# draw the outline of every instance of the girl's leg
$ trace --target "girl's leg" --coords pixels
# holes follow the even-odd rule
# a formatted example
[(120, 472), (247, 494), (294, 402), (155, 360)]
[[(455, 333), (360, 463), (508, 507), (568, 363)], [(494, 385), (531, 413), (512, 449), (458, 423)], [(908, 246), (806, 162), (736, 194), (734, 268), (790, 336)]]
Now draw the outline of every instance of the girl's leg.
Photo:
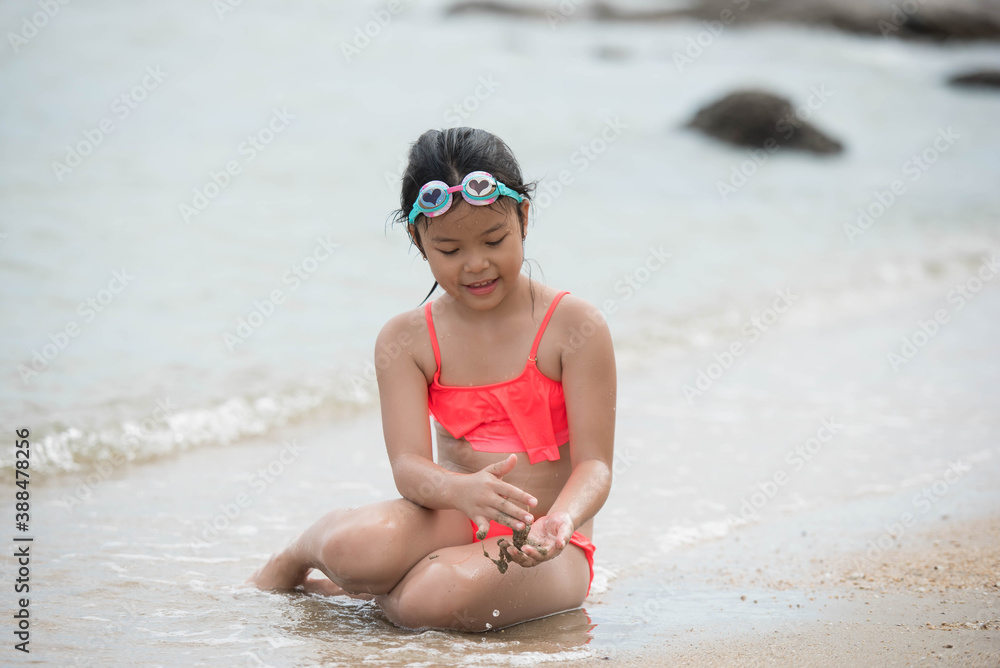
[(347, 594), (385, 594), (392, 590), (413, 566), (428, 553), (439, 548), (467, 543), (470, 536), (470, 522), (462, 513), (452, 510), (429, 510), (404, 499), (398, 499), (357, 508), (336, 510), (325, 515), (247, 580), (262, 589), (292, 589), (305, 582), (310, 569), (318, 569)]
[(555, 558), (530, 569), (511, 563), (503, 575), (483, 554), (483, 543), (493, 558), (498, 554), (497, 539), (488, 539), (484, 542), (438, 549), (422, 558), (387, 595), (375, 597), (377, 602), (392, 622), (405, 628), (435, 628), (475, 631), (498, 628), (580, 607), (588, 591), (590, 576), (589, 564), (582, 550), (570, 544)]

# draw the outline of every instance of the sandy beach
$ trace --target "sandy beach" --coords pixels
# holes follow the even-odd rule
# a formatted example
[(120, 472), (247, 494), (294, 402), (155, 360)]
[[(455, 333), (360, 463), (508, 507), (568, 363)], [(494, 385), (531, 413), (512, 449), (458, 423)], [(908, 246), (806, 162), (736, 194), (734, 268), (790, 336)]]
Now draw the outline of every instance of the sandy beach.
[[(0, 448), (0, 536), (32, 535), (31, 654), (0, 656), (59, 666), (518, 666), (542, 664), (744, 666), (995, 666), (1000, 664), (1000, 345), (999, 97), (993, 89), (953, 87), (954, 75), (984, 69), (1000, 57), (995, 42), (927, 39), (927, 25), (903, 17), (908, 37), (832, 28), (836, 15), (771, 22), (763, 5), (721, 29), (694, 16), (658, 21), (611, 19), (589, 6), (552, 25), (541, 14), (449, 13), (447, 2), (394, 5), (294, 2), (270, 5), (198, 1), (66, 4), (47, 19), (34, 0), (15, 0), (0, 7), (0, 24), (22, 37), (0, 55), (0, 89), (13, 92), (0, 107), (0, 367), (0, 425), (31, 430), (30, 531), (15, 528), (15, 448)], [(323, 512), (397, 497), (382, 437), (372, 358), (376, 334), (389, 317), (418, 306), (433, 280), (401, 228), (389, 226), (408, 144), (428, 128), (463, 124), (489, 129), (506, 140), (537, 187), (525, 245), (532, 277), (601, 306), (612, 334), (619, 373), (612, 495), (595, 520), (596, 578), (584, 608), (487, 634), (396, 629), (370, 602), (242, 588), (243, 580)], [(843, 150), (757, 152), (698, 133), (688, 124), (700, 109), (748, 87), (778, 96)], [(0, 579), (9, 588), (21, 565), (5, 549)], [(420, 68), (443, 74), (428, 93)]]
[[(395, 497), (376, 410), (364, 410), (336, 421), (305, 420), (243, 442), (121, 467), (91, 486), (84, 475), (62, 477), (37, 488), (36, 642), (53, 661), (78, 665), (199, 663), (203, 665), (526, 665), (573, 662), (613, 665), (913, 665), (929, 656), (945, 665), (995, 665), (998, 633), (998, 462), (991, 420), (968, 370), (961, 395), (948, 395), (946, 382), (924, 395), (908, 392), (909, 378), (882, 373), (851, 395), (838, 390), (834, 374), (817, 374), (809, 365), (836, 365), (846, 380), (864, 377), (858, 370), (883, 357), (887, 323), (906, 323), (937, 300), (914, 297), (889, 309), (873, 301), (842, 321), (865, 346), (830, 348), (818, 359), (826, 334), (815, 325), (805, 302), (703, 401), (688, 405), (679, 389), (700, 363), (697, 355), (668, 352), (621, 363), (620, 447), (612, 496), (596, 522), (597, 578), (583, 609), (485, 634), (397, 630), (369, 603), (313, 595), (267, 593), (240, 587), (241, 581), (320, 512)], [(950, 325), (951, 347), (925, 351), (924, 365), (938, 365), (937, 356), (977, 349), (988, 331), (974, 314), (990, 318), (997, 293), (979, 296), (981, 309)], [(797, 473), (784, 462), (817, 428), (831, 414), (836, 435)], [(907, 400), (917, 420), (886, 419), (880, 396)], [(817, 394), (810, 398), (788, 377), (794, 370)], [(778, 490), (767, 486), (781, 468), (792, 477)], [(920, 441), (919, 434), (935, 434), (942, 425), (951, 436)], [(666, 377), (680, 399), (663, 401)], [(958, 408), (971, 417), (963, 430), (953, 418)], [(872, 442), (889, 458), (872, 460)], [(744, 520), (743, 501), (759, 507)]]
[[(605, 665), (608, 658), (616, 665), (755, 666), (822, 666), (867, 665), (910, 666), (933, 660), (934, 665), (995, 666), (1000, 660), (1000, 519), (994, 517), (956, 522), (941, 518), (934, 525), (897, 539), (892, 549), (871, 560), (866, 554), (808, 549), (794, 556), (777, 551), (756, 555), (746, 549), (756, 537), (752, 534), (684, 554), (683, 578), (690, 584), (711, 589), (717, 594), (719, 624), (712, 628), (700, 626), (666, 632), (650, 624), (643, 631), (642, 649), (610, 649), (586, 661), (583, 665)], [(692, 562), (704, 564), (701, 569), (688, 567)], [(604, 604), (615, 604), (610, 595)]]

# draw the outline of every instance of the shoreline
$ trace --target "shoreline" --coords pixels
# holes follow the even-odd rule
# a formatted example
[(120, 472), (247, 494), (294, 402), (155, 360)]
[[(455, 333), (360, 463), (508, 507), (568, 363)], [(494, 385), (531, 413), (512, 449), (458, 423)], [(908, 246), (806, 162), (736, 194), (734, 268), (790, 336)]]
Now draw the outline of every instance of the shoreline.
[[(582, 665), (604, 665), (607, 658), (620, 665), (767, 666), (913, 665), (926, 660), (942, 661), (941, 665), (990, 666), (1000, 665), (1000, 514), (994, 512), (966, 519), (938, 518), (894, 540), (894, 546), (872, 557), (861, 550), (822, 549), (810, 554), (766, 548), (769, 528), (759, 527), (714, 544), (695, 545), (677, 555), (679, 562), (666, 578), (669, 583), (683, 579), (713, 589), (719, 606), (714, 628), (696, 625), (708, 606), (701, 600), (701, 610), (674, 611), (667, 630), (652, 632), (639, 647), (608, 646), (600, 640), (600, 622), (595, 634), (594, 656)], [(613, 595), (606, 597), (611, 605), (617, 605)], [(600, 604), (592, 610), (600, 618)]]

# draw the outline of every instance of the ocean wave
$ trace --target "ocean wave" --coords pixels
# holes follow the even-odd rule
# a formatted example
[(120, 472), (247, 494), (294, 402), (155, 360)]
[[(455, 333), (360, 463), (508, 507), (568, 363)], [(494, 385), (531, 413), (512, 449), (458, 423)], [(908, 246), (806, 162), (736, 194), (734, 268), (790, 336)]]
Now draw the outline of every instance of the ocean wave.
[(585, 660), (594, 656), (593, 652), (587, 649), (567, 650), (549, 653), (534, 651), (526, 651), (513, 654), (490, 653), (486, 654), (469, 656), (465, 657), (465, 665), (495, 665), (530, 666), (544, 663)]
[[(30, 471), (49, 475), (67, 473), (96, 475), (104, 479), (115, 467), (128, 463), (140, 463), (203, 447), (233, 444), (318, 415), (340, 418), (355, 414), (374, 405), (377, 394), (373, 383), (365, 381), (360, 374), (336, 374), (334, 382), (304, 388), (300, 387), (261, 396), (238, 396), (203, 407), (178, 408), (169, 401), (157, 400), (155, 409), (145, 416), (112, 423), (89, 426), (52, 425), (33, 430), (30, 436), (31, 450)], [(11, 472), (15, 464), (14, 446), (0, 454), (0, 470)]]
[(661, 552), (666, 553), (680, 547), (717, 539), (725, 536), (740, 522), (734, 519), (704, 522), (694, 526), (672, 526), (655, 540)]
[[(947, 295), (1000, 252), (1000, 240), (989, 234), (956, 237), (936, 250), (885, 251), (877, 249), (847, 258), (832, 255), (822, 260), (805, 261), (777, 291), (730, 292), (702, 300), (701, 305), (671, 312), (659, 309), (636, 327), (625, 327), (615, 339), (616, 354), (623, 365), (631, 360), (640, 362), (651, 352), (674, 352), (683, 355), (739, 342), (749, 346), (770, 326), (826, 327), (872, 310), (890, 306), (907, 297), (938, 295), (945, 307)], [(146, 416), (91, 425), (54, 424), (33, 429), (31, 470), (48, 474), (73, 473), (106, 476), (117, 466), (169, 456), (200, 447), (233, 444), (318, 415), (341, 419), (373, 407), (378, 399), (373, 366), (369, 363), (366, 367), (327, 375), (335, 380), (308, 383), (257, 396), (236, 396), (207, 405), (179, 408), (162, 401)], [(14, 465), (14, 447), (10, 446), (0, 454), (0, 468), (10, 471)], [(780, 299), (786, 300), (780, 313), (773, 308)]]

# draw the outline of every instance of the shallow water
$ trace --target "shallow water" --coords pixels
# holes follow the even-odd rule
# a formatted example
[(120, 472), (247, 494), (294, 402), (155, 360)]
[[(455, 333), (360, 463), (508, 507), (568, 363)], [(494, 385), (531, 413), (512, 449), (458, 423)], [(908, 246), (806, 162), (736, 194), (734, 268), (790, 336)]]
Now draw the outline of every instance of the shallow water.
[[(17, 92), (0, 103), (0, 316), (0, 423), (31, 427), (37, 654), (59, 664), (432, 665), (526, 664), (596, 655), (637, 639), (628, 629), (640, 622), (680, 630), (698, 609), (709, 620), (715, 595), (660, 570), (689, 547), (819, 513), (851, 518), (856, 504), (875, 509), (872, 525), (858, 522), (859, 548), (930, 488), (924, 520), (945, 506), (981, 508), (997, 476), (997, 282), (969, 279), (999, 251), (1000, 97), (945, 87), (948, 73), (997, 59), (996, 46), (924, 46), (781, 26), (727, 32), (680, 73), (672, 57), (701, 26), (628, 26), (443, 18), (432, 6), (408, 7), (349, 63), (339, 46), (380, 7), (299, 3), (266, 8), (245, 3), (220, 20), (205, 2), (68, 5), (18, 53), (0, 54), (0, 89)], [(298, 595), (265, 594), (236, 587), (263, 559), (327, 509), (395, 497), (383, 448), (368, 360), (376, 332), (391, 315), (417, 305), (433, 281), (399, 228), (386, 229), (407, 144), (426, 128), (455, 124), (493, 129), (511, 144), (528, 178), (541, 180), (527, 243), (533, 275), (603, 306), (614, 335), (620, 378), (614, 493), (596, 523), (598, 578), (584, 611), (482, 636), (397, 631), (370, 605)], [(752, 158), (681, 129), (698, 105), (746, 84), (769, 87), (801, 103), (826, 90), (811, 119), (849, 147), (840, 158), (773, 155), (724, 200), (718, 189)], [(62, 182), (51, 167), (106, 116), (116, 128)], [(189, 223), (179, 211), (230, 160), (240, 161), (241, 172)], [(898, 178), (907, 190), (853, 244), (845, 228)], [(275, 289), (285, 298), (245, 341), (227, 348), (226, 340)], [(164, 79), (123, 119), (112, 105), (147, 76), (147, 67), (161, 67)], [(252, 161), (240, 146), (285, 108), (294, 117)], [(917, 177), (910, 162), (949, 129), (959, 136)], [(676, 605), (649, 610), (628, 604), (629, 591), (660, 602), (654, 580), (676, 594)], [(621, 130), (592, 161), (579, 151), (609, 126)], [(2, 25), (16, 25), (35, 5), (13, 1), (0, 9)], [(970, 467), (939, 496), (933, 488), (955, 460)], [(924, 342), (911, 360), (891, 365), (903, 338)], [(924, 340), (919, 327), (942, 308), (949, 319)], [(13, 451), (0, 451), (5, 487), (13, 474)], [(64, 348), (51, 353), (71, 321), (80, 327)], [(838, 425), (832, 439), (814, 442), (825, 419)], [(428, 93), (424, 71), (446, 72)], [(783, 314), (771, 309), (782, 294), (791, 305)], [(571, 181), (553, 198), (561, 169)], [(418, 52), (426, 67), (403, 69)], [(232, 512), (240, 493), (253, 502)], [(725, 361), (734, 342), (746, 352)]]

